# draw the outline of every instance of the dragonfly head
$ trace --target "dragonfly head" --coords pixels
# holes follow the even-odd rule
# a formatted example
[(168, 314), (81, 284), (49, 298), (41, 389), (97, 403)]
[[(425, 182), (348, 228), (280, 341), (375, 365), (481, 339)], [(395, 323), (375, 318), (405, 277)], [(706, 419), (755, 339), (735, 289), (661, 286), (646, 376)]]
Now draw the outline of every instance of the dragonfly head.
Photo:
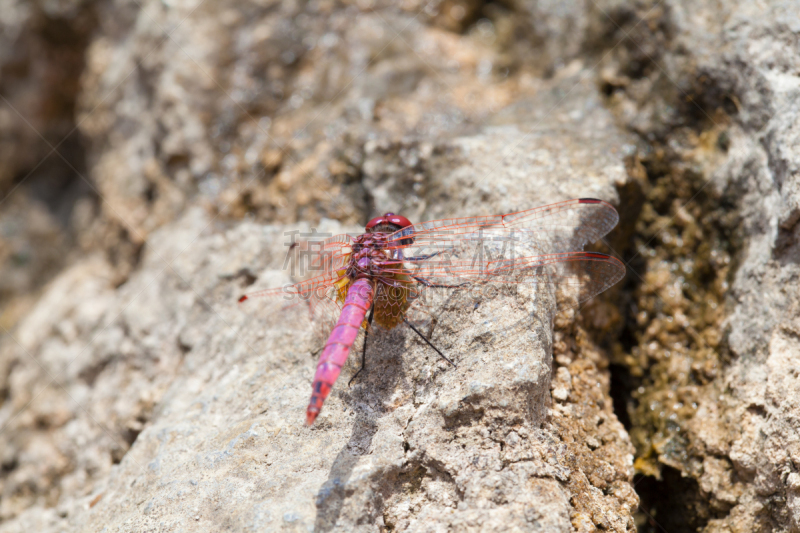
[(413, 225), (406, 217), (392, 213), (386, 213), (385, 215), (374, 218), (368, 222), (365, 228), (369, 233), (392, 233), (397, 230)]
[[(386, 213), (385, 215), (374, 218), (368, 222), (365, 228), (368, 233), (381, 233), (390, 234), (405, 228), (409, 228), (408, 233), (412, 234), (412, 223), (406, 217), (392, 213)], [(399, 244), (407, 245), (412, 243), (414, 239), (403, 239)]]

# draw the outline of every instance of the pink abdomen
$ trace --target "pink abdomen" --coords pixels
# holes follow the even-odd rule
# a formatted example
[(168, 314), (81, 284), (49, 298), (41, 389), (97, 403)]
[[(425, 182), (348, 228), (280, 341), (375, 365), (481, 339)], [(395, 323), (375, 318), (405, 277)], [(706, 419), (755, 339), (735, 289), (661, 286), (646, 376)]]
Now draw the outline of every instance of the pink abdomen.
[(365, 279), (361, 279), (350, 285), (341, 314), (324, 347), (319, 360), (312, 387), (312, 395), (307, 410), (307, 424), (311, 425), (321, 410), (323, 404), (340, 373), (347, 359), (350, 350), (358, 334), (366, 314), (373, 302), (374, 292), (371, 282)]

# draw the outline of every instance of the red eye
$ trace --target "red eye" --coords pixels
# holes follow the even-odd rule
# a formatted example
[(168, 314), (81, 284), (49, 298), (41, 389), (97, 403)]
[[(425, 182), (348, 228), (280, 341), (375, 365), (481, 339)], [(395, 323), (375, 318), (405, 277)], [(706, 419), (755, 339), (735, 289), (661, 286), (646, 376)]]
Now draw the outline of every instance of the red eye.
[(377, 226), (383, 224), (390, 224), (396, 226), (400, 229), (413, 225), (406, 217), (391, 213), (387, 213), (381, 217), (377, 217), (369, 221), (365, 229), (368, 231)]
[(402, 229), (412, 225), (412, 223), (405, 217), (401, 215), (396, 215), (388, 212), (385, 216), (386, 220), (390, 223), (398, 226)]

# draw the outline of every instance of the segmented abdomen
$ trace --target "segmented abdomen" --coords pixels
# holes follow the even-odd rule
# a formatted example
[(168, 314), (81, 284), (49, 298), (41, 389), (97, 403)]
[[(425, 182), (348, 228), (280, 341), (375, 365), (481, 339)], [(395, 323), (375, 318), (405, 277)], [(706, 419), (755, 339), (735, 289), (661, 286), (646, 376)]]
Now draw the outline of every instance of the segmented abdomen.
[(312, 387), (312, 395), (307, 410), (307, 424), (311, 425), (321, 410), (323, 404), (340, 373), (347, 359), (350, 350), (358, 334), (367, 312), (372, 304), (374, 296), (374, 290), (371, 282), (364, 278), (353, 283), (348, 290), (342, 312), (324, 347), (318, 363)]

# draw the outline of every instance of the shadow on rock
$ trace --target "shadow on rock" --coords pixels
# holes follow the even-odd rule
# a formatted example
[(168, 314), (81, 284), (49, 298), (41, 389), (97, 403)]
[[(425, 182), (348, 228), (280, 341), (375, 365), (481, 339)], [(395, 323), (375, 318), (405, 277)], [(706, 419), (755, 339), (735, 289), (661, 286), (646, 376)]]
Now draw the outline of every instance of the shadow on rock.
[(320, 533), (331, 531), (336, 525), (347, 495), (347, 485), (354, 469), (362, 455), (361, 446), (366, 444), (368, 448), (377, 429), (377, 425), (374, 420), (365, 420), (360, 418), (355, 422), (351, 438), (335, 459), (327, 480), (318, 493), (316, 502), (317, 514), (314, 531)]
[[(328, 478), (322, 486), (316, 499), (317, 513), (314, 530), (317, 533), (323, 533), (333, 530), (339, 519), (347, 497), (351, 495), (353, 489), (348, 487), (349, 480), (362, 455), (369, 453), (373, 438), (378, 429), (377, 420), (388, 413), (385, 403), (392, 394), (404, 375), (402, 361), (407, 334), (401, 327), (388, 332), (375, 327), (376, 335), (370, 336), (367, 351), (367, 366), (353, 384), (352, 388), (347, 387), (348, 376), (341, 377), (343, 391), (340, 393), (345, 403), (356, 414), (351, 436), (344, 448), (339, 452), (331, 468)], [(353, 349), (351, 356), (361, 356), (361, 345)]]

